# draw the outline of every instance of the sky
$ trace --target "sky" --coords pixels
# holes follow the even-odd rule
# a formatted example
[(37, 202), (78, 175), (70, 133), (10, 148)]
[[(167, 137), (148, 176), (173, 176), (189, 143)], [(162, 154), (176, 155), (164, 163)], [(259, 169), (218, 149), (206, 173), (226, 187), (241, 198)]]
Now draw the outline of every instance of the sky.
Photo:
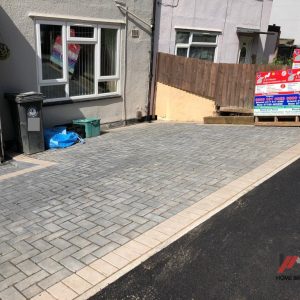
[(270, 20), (270, 24), (275, 24), (281, 27), (281, 38), (295, 39), (295, 44), (300, 45), (300, 20), (299, 16), (300, 8), (300, 0), (273, 0), (273, 6)]

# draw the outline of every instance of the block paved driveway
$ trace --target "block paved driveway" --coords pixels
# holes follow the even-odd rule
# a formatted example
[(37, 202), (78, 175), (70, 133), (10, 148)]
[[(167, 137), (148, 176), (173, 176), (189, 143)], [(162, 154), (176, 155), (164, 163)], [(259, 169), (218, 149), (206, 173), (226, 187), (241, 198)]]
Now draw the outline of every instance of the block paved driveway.
[(77, 145), (68, 149), (55, 151), (48, 151), (34, 156), (35, 158), (56, 162), (56, 165), (37, 171), (0, 181), (0, 299), (24, 299), (21, 295), (29, 299), (75, 272), (148, 230), (270, 159), (299, 142), (300, 128), (263, 128), (240, 126), (210, 126), (190, 124), (154, 123), (139, 125), (113, 130), (97, 138), (89, 139), (85, 145)]

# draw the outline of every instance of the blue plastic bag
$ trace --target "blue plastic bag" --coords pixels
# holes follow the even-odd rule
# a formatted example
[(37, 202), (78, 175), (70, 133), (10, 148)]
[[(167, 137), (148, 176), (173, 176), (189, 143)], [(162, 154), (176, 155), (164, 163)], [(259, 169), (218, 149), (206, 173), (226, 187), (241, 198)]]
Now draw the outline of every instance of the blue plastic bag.
[(47, 128), (44, 130), (44, 134), (45, 142), (46, 149), (66, 148), (71, 146), (78, 142), (84, 143), (84, 141), (77, 133), (73, 132), (67, 132), (66, 128), (64, 127), (57, 127), (53, 128)]

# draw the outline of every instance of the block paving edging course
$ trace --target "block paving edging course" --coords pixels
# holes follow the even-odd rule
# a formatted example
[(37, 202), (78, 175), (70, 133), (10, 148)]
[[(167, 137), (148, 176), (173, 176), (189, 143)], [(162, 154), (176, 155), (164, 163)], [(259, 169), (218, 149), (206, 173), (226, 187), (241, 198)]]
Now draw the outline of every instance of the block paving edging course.
[(9, 173), (8, 174), (0, 175), (0, 181), (5, 180), (22, 175), (39, 170), (56, 165), (58, 163), (50, 162), (33, 158), (23, 155), (18, 155), (13, 157), (13, 160), (17, 162), (22, 162), (32, 164), (33, 166)]
[(239, 199), (239, 198), (259, 185), (295, 161), (300, 158), (300, 143), (285, 151), (251, 171), (228, 184), (163, 222), (120, 247), (116, 249), (73, 274), (34, 297), (33, 300), (38, 300), (86, 299), (93, 295), (131, 270), (150, 257), (181, 237), (185, 234), (204, 222), (223, 209)]

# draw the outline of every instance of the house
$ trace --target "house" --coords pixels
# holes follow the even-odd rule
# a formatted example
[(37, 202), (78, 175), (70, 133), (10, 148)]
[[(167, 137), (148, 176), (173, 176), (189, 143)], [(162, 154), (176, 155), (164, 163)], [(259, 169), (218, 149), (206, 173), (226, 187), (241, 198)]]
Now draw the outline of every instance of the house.
[[(203, 122), (206, 117), (212, 117), (219, 113), (230, 114), (234, 113), (241, 114), (251, 114), (253, 97), (251, 91), (247, 92), (249, 80), (239, 84), (248, 76), (254, 77), (253, 70), (257, 67), (248, 64), (266, 64), (273, 60), (279, 33), (276, 27), (269, 27), (269, 22), (273, 0), (160, 0), (158, 0), (156, 10), (155, 52), (160, 54), (159, 64), (156, 68), (159, 80), (155, 87), (155, 113), (160, 120)], [(166, 79), (158, 73), (161, 68), (168, 69), (165, 73)], [(182, 57), (201, 59), (198, 64), (193, 60), (183, 60)], [(235, 86), (233, 94), (225, 92)], [(166, 54), (172, 54), (180, 57), (167, 57)], [(240, 68), (237, 64), (246, 64), (248, 65)], [(234, 96), (239, 87), (243, 89)], [(218, 63), (233, 64), (228, 66)], [(177, 64), (178, 68), (169, 67)], [(203, 63), (204, 59), (211, 63)], [(212, 86), (209, 85), (211, 78)], [(175, 78), (173, 83), (171, 78)]]
[(277, 57), (278, 61), (285, 63), (290, 63), (289, 61), (292, 57), (294, 48), (300, 48), (300, 33), (298, 29), (300, 25), (300, 21), (299, 19), (298, 12), (300, 8), (300, 2), (292, 0), (274, 0), (272, 11), (270, 19), (270, 24), (275, 24), (279, 27), (281, 32), (279, 42), (278, 41)]
[(269, 33), (268, 28), (272, 5), (272, 0), (199, 0), (195, 1), (187, 0), (159, 0), (157, 5), (156, 16), (156, 51), (188, 57), (203, 59), (218, 63), (261, 63), (269, 61), (269, 54), (266, 47), (266, 41)]
[(40, 1), (32, 1), (2, 0), (0, 8), (0, 42), (4, 43), (10, 48), (10, 57), (0, 62), (0, 108), (2, 119), (4, 140), (12, 139), (13, 133), (8, 104), (4, 97), (5, 92), (19, 92), (38, 91), (43, 93), (45, 97), (43, 112), (45, 128), (68, 123), (75, 119), (90, 117), (100, 117), (102, 124), (120, 123), (145, 116), (147, 110), (151, 45), (153, 10), (153, 1), (149, 0), (129, 1), (100, 0), (78, 1), (71, 0), (59, 1), (46, 0)]

